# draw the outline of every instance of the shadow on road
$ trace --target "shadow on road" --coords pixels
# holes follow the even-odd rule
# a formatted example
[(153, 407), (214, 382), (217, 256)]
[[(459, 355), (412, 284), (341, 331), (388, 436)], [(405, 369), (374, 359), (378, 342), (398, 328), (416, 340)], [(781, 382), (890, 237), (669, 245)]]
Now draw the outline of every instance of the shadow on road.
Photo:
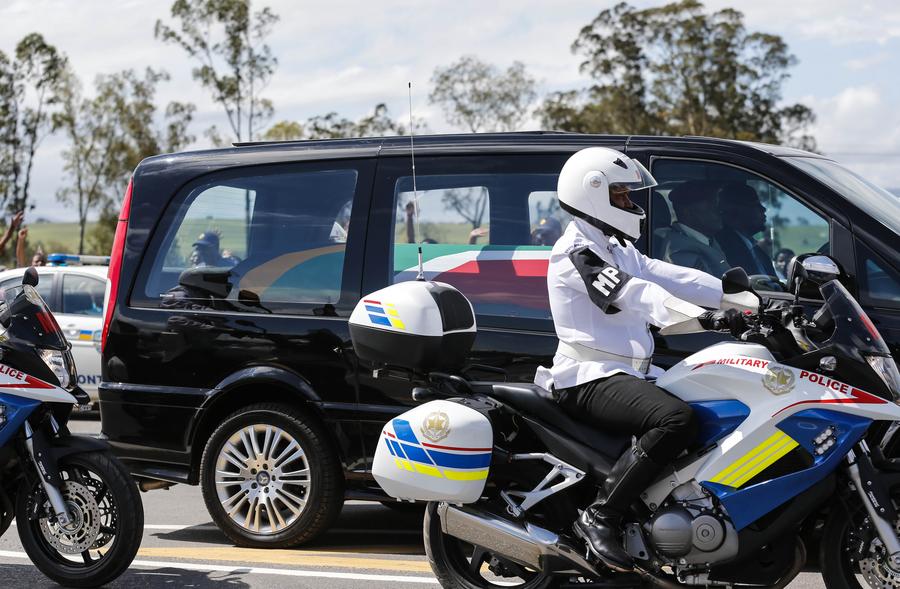
[[(300, 551), (305, 550), (347, 552), (361, 552), (373, 554), (398, 554), (417, 555), (424, 554), (422, 540), (422, 526), (423, 510), (410, 507), (391, 509), (376, 503), (345, 505), (339, 518), (333, 528), (311, 543), (295, 549)], [(158, 532), (151, 534), (156, 538), (176, 542), (187, 542), (233, 546), (224, 533), (208, 523), (170, 532)]]
[[(249, 588), (251, 586), (242, 580), (240, 572), (198, 572), (169, 567), (154, 569), (130, 569), (114, 582), (104, 586), (110, 589), (121, 589), (144, 588), (153, 589), (162, 588), (171, 589), (175, 587), (208, 587), (212, 586), (233, 589)], [(59, 589), (60, 586), (40, 574), (33, 565), (29, 564), (11, 565), (0, 564), (0, 587), (27, 587), (31, 589)]]

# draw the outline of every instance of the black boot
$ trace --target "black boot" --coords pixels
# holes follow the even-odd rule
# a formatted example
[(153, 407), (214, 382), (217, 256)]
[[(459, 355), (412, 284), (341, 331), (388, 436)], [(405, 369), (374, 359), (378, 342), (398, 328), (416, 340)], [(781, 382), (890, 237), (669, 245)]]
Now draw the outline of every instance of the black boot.
[(609, 473), (603, 487), (603, 496), (585, 510), (574, 525), (575, 533), (585, 540), (591, 552), (609, 568), (623, 572), (633, 570), (633, 559), (625, 550), (620, 539), (622, 518), (632, 503), (646, 488), (661, 470), (660, 466), (653, 461), (635, 444), (618, 460)]

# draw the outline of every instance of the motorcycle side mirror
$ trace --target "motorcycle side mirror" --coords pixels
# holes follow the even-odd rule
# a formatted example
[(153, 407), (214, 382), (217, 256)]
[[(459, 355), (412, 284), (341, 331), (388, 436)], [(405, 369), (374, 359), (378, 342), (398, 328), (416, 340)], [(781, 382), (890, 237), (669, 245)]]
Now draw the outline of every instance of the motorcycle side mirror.
[(24, 285), (28, 285), (34, 287), (38, 285), (39, 281), (39, 277), (37, 272), (34, 267), (29, 267), (25, 272), (23, 276), (22, 283)]
[(786, 280), (788, 287), (797, 300), (800, 296), (816, 299), (820, 298), (819, 287), (832, 280), (840, 278), (843, 274), (840, 265), (832, 258), (826, 255), (809, 253), (796, 256), (789, 262), (786, 273)]
[(735, 267), (726, 271), (722, 277), (722, 286), (724, 294), (735, 294), (752, 290), (748, 276), (745, 270), (740, 267)]

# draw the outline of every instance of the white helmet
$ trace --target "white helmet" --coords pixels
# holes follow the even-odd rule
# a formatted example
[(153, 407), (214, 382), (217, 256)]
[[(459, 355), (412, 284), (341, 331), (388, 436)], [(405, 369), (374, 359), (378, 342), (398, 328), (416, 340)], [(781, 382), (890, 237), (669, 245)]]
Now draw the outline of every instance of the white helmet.
[(656, 186), (657, 182), (641, 163), (616, 150), (603, 147), (591, 147), (579, 151), (569, 158), (561, 170), (558, 181), (558, 198), (562, 209), (590, 223), (609, 235), (634, 241), (640, 236), (643, 222), (646, 216), (644, 210), (636, 205), (629, 209), (624, 209), (614, 206), (611, 202), (610, 188), (620, 187), (635, 190)]

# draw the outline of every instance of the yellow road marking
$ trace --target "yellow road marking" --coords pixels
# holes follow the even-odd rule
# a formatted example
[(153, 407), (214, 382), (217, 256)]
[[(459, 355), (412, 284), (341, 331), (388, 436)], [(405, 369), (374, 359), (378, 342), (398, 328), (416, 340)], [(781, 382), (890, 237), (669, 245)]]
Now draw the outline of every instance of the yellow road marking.
[(260, 563), (296, 566), (330, 567), (332, 568), (386, 570), (400, 572), (431, 573), (430, 565), (424, 561), (400, 560), (339, 556), (340, 553), (316, 552), (292, 550), (269, 550), (229, 547), (186, 547), (180, 548), (158, 547), (143, 547), (138, 552), (138, 556), (144, 558), (166, 558), (190, 560)]

